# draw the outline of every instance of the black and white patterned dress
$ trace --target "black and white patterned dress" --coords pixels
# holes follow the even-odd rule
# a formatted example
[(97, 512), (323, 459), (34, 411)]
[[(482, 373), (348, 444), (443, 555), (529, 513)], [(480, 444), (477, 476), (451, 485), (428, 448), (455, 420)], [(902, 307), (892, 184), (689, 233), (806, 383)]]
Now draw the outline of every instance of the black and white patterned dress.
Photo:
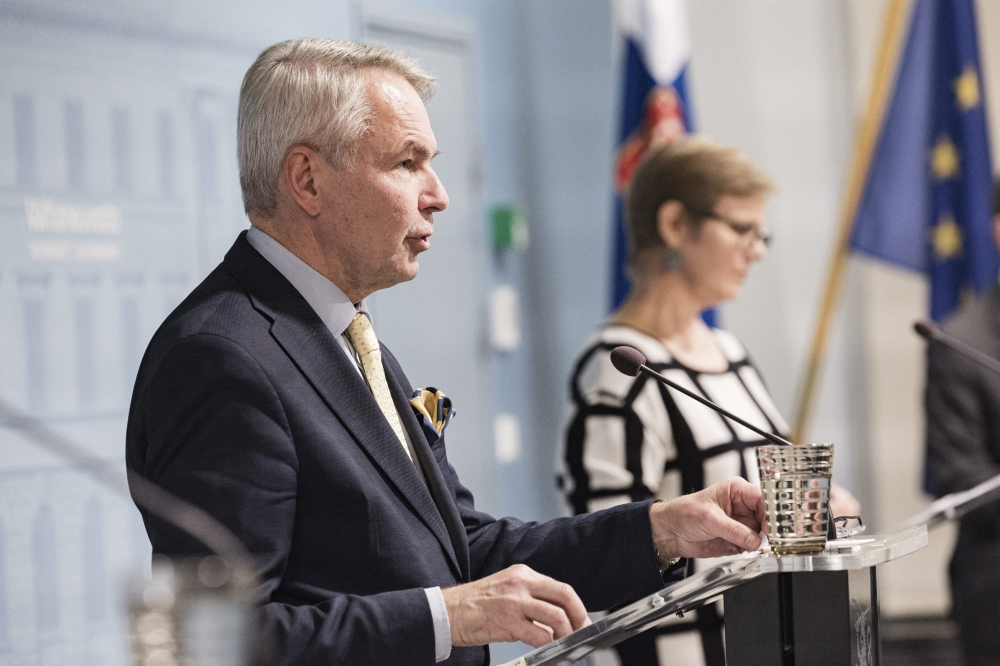
[[(657, 497), (665, 500), (698, 490), (736, 474), (758, 484), (754, 447), (766, 442), (751, 430), (730, 421), (694, 400), (643, 375), (634, 378), (621, 374), (610, 363), (610, 351), (620, 345), (632, 345), (646, 356), (648, 365), (673, 381), (713, 401), (761, 429), (783, 434), (789, 430), (738, 338), (723, 330), (711, 330), (729, 365), (721, 372), (703, 372), (691, 369), (673, 358), (661, 342), (630, 327), (613, 325), (603, 328), (580, 355), (571, 383), (571, 412), (561, 464), (560, 485), (574, 514), (590, 512), (624, 503)], [(625, 666), (681, 664), (724, 665), (721, 615), (714, 604), (622, 643), (618, 652)]]

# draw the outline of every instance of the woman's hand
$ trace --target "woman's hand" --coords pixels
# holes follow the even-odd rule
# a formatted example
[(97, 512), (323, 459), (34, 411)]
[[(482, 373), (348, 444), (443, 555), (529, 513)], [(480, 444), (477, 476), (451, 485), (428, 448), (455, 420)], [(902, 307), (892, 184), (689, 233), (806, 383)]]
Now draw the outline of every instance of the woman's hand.
[(846, 489), (834, 483), (832, 483), (830, 491), (830, 500), (829, 505), (834, 517), (845, 516), (859, 516), (861, 511), (861, 506), (855, 497)]

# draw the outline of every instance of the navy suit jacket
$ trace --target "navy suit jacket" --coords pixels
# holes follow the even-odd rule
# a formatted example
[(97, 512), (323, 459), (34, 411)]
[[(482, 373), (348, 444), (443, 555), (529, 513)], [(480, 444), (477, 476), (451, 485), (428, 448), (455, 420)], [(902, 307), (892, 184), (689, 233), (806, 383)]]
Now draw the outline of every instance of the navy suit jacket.
[[(324, 324), (291, 284), (246, 241), (244, 232), (219, 265), (162, 324), (145, 353), (134, 390), (127, 429), (127, 465), (165, 489), (207, 510), (235, 533), (255, 556), (261, 578), (260, 616), (281, 664), (434, 664), (434, 631), (424, 588), (470, 582), (519, 563), (572, 585), (590, 610), (605, 609), (652, 593), (663, 586), (652, 545), (648, 502), (540, 524), (491, 517), (475, 509), (473, 499), (449, 463), (443, 438), (429, 443), (407, 401), (413, 390), (392, 354), (383, 347), (383, 362), (391, 393), (427, 478), (425, 483), (406, 454), (361, 377)], [(145, 524), (155, 552), (173, 556), (204, 552), (204, 546), (144, 512)], [(454, 648), (447, 664), (488, 664), (487, 648)]]

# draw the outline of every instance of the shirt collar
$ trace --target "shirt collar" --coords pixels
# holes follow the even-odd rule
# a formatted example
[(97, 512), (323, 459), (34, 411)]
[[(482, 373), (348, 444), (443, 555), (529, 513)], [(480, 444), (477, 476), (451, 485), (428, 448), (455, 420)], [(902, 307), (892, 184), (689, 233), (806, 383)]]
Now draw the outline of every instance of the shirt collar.
[(292, 284), (335, 336), (342, 335), (358, 312), (362, 312), (371, 318), (365, 299), (355, 306), (339, 287), (307, 264), (280, 243), (258, 228), (251, 226), (247, 234), (247, 241)]

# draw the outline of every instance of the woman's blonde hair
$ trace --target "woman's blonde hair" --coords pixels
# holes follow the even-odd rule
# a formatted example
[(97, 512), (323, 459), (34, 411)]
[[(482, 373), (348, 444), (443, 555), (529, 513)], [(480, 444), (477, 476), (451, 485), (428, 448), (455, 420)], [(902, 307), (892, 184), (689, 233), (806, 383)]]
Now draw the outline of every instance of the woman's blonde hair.
[(658, 211), (666, 201), (676, 200), (683, 204), (691, 223), (698, 229), (717, 204), (720, 197), (727, 195), (742, 197), (764, 196), (775, 190), (772, 181), (743, 153), (734, 148), (718, 144), (704, 137), (690, 136), (649, 150), (634, 173), (627, 196), (627, 227), (629, 239), (629, 267), (634, 270), (640, 258), (651, 250), (659, 250), (665, 247), (659, 233), (657, 222)]

